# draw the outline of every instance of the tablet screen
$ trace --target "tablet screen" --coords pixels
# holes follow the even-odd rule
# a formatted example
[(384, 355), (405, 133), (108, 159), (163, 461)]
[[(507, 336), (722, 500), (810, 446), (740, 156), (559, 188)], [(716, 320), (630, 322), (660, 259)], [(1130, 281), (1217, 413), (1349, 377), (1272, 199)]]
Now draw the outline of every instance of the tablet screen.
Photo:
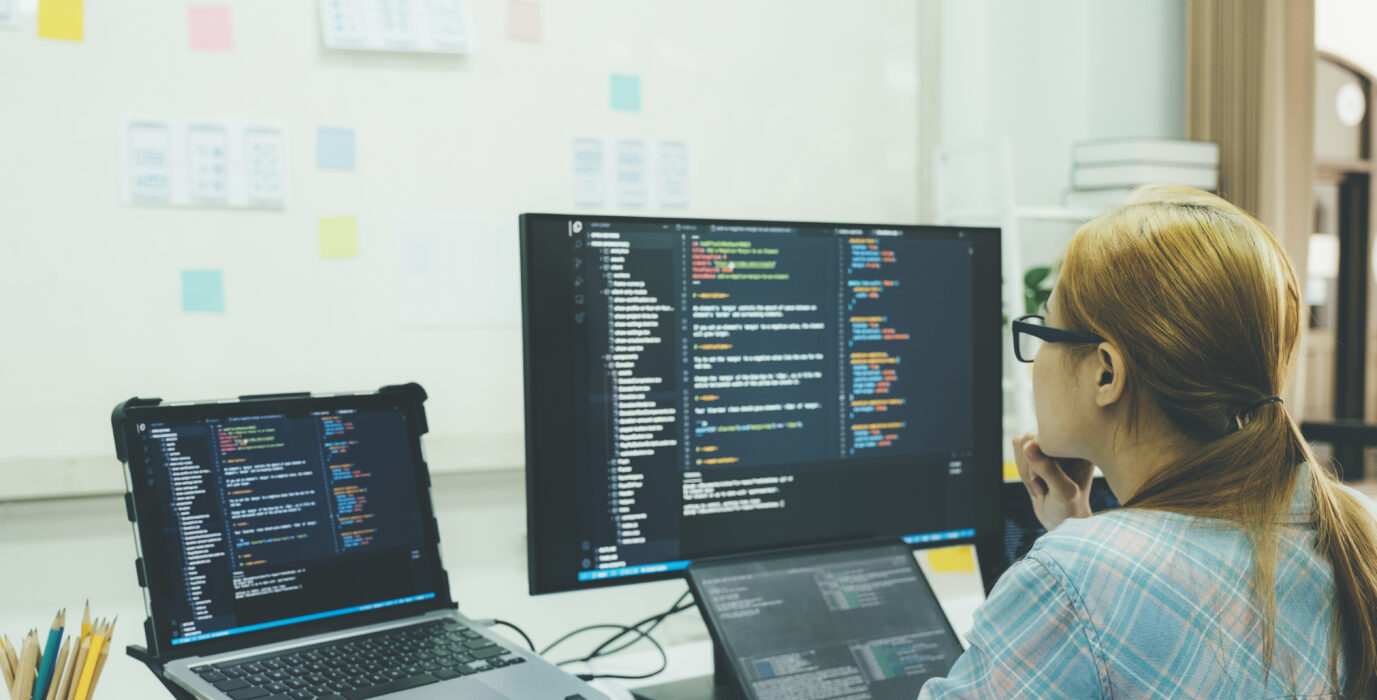
[(791, 552), (697, 563), (689, 569), (694, 592), (718, 643), (730, 660), (747, 697), (759, 700), (794, 698), (900, 698), (912, 700), (928, 678), (944, 675), (964, 650), (908, 547), (898, 543)]

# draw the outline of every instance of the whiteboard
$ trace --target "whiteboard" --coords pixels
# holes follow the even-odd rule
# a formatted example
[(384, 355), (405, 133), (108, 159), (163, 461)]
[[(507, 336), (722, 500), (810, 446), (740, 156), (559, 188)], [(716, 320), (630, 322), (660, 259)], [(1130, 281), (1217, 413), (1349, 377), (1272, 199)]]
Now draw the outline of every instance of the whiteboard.
[[(470, 326), (418, 327), (396, 321), (397, 217), (511, 217), (508, 246), (516, 248), (514, 217), (525, 211), (910, 223), (919, 212), (919, 10), (911, 0), (869, 0), (863, 6), (818, 0), (542, 1), (540, 41), (509, 38), (506, 0), (474, 0), (469, 4), (477, 50), (467, 55), (338, 50), (324, 47), (317, 1), (231, 2), (233, 51), (190, 51), (186, 1), (152, 0), (137, 3), (86, 3), (84, 42), (38, 39), (29, 18), (0, 36), (0, 310), (4, 341), (0, 348), (0, 498), (119, 489), (108, 418), (113, 405), (134, 395), (184, 401), (286, 391), (339, 392), (417, 380), (429, 391), (431, 461), (438, 470), (520, 467), (523, 453), (522, 352), (519, 319)], [(130, 116), (278, 123), (287, 129), (291, 198), (282, 210), (137, 206), (121, 203), (119, 129)], [(575, 206), (573, 139), (588, 137), (684, 143), (690, 151), (688, 206), (665, 208), (652, 195), (638, 208)], [(225, 311), (189, 314), (181, 309), (181, 272), (221, 269)], [(315, 132), (320, 125), (355, 129), (356, 166), (344, 171), (316, 167)], [(358, 225), (357, 258), (322, 260), (316, 221), (352, 215)], [(640, 76), (640, 111), (609, 108), (611, 74)], [(494, 271), (493, 296), (519, 295), (517, 268)]]

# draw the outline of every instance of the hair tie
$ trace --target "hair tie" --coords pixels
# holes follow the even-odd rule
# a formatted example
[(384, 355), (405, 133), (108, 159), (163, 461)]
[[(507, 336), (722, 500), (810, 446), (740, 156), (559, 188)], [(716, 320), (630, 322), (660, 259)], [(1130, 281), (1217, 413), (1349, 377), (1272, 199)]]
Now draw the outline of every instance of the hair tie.
[(1272, 403), (1282, 403), (1283, 401), (1281, 397), (1277, 396), (1272, 396), (1253, 404), (1243, 411), (1249, 413), (1265, 405)]

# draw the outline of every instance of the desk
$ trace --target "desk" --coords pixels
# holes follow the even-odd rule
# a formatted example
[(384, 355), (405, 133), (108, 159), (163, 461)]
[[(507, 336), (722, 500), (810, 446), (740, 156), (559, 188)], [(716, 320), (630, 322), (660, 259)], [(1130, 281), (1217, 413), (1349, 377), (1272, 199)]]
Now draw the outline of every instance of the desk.
[[(89, 597), (94, 616), (119, 618), (114, 644), (96, 700), (141, 700), (167, 696), (160, 683), (142, 665), (122, 653), (126, 644), (143, 643), (144, 604), (133, 566), (135, 555), (133, 534), (119, 496), (104, 496), (61, 500), (0, 503), (0, 561), (6, 562), (4, 577), (0, 577), (0, 632), (14, 638), (30, 628), (46, 629), (57, 609), (67, 607), (69, 625), (80, 618), (82, 603)], [(462, 611), (475, 619), (498, 617), (521, 625), (538, 644), (546, 644), (569, 630), (586, 625), (609, 622), (627, 624), (663, 611), (686, 589), (681, 580), (535, 597), (529, 596), (525, 569), (524, 475), (518, 470), (500, 472), (435, 475), (433, 495), (441, 530), (442, 556)], [(690, 610), (673, 617), (656, 630), (655, 637), (669, 648), (670, 666), (665, 674), (639, 684), (644, 685), (708, 674), (712, 668), (711, 646), (700, 617)], [(929, 573), (934, 588), (958, 632), (968, 632), (972, 613), (983, 598), (978, 573)], [(643, 672), (659, 666), (656, 652), (633, 650), (598, 664), (597, 671)], [(551, 652), (558, 661), (585, 653), (603, 638), (596, 633)]]

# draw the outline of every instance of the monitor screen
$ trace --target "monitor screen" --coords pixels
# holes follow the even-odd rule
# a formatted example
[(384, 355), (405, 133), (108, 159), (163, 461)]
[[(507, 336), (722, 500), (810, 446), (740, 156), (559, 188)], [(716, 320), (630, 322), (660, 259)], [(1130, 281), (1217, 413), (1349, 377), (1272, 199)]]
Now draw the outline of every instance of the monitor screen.
[(753, 700), (852, 698), (913, 700), (928, 679), (945, 675), (964, 650), (909, 549), (896, 541), (893, 545), (847, 547), (820, 551), (815, 549), (696, 563), (689, 569), (691, 586), (715, 639), (747, 696)]
[(530, 581), (533, 592), (546, 592), (677, 575), (694, 558), (801, 544), (891, 535), (922, 544), (971, 539), (983, 524), (998, 529), (994, 500), (1000, 476), (1001, 361), (999, 239), (996, 229), (548, 215), (522, 216)]
[(316, 621), (338, 624), (338, 618), (449, 598), (435, 543), (423, 462), (419, 458), (418, 408), (402, 397), (378, 395), (129, 408), (122, 426), (126, 443), (155, 633), (160, 646), (199, 648), (218, 640), (265, 634)]

